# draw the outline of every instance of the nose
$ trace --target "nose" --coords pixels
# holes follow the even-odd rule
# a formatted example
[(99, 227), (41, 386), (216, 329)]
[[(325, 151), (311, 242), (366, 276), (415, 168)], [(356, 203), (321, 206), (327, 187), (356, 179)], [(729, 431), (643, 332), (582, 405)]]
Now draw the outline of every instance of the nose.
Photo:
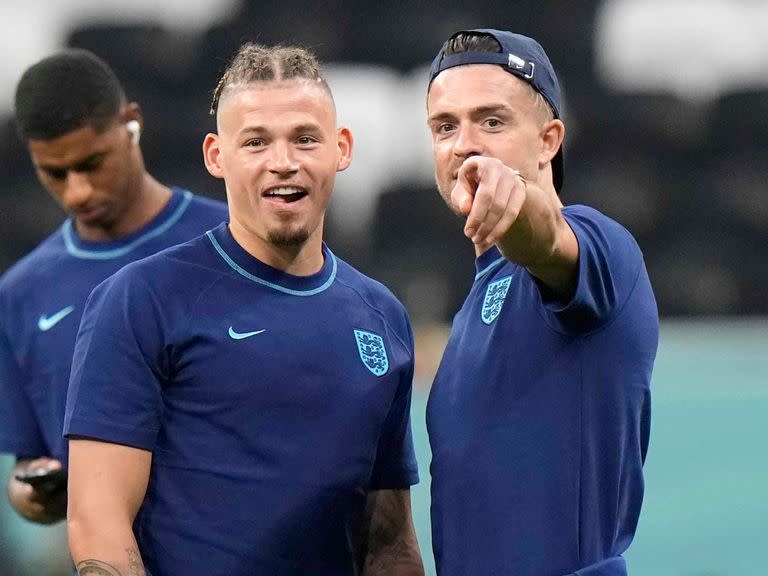
[(62, 197), (62, 202), (65, 208), (70, 209), (75, 209), (85, 205), (90, 199), (93, 192), (93, 187), (87, 174), (83, 172), (78, 172), (74, 170), (68, 170), (64, 186), (64, 193)]
[(453, 152), (457, 157), (465, 158), (476, 155), (482, 155), (483, 151), (482, 145), (475, 130), (474, 126), (470, 124), (458, 127), (456, 136), (454, 139)]
[(277, 141), (272, 144), (269, 157), (268, 168), (273, 174), (284, 175), (290, 175), (299, 171), (299, 164), (293, 156), (291, 146), (287, 142)]

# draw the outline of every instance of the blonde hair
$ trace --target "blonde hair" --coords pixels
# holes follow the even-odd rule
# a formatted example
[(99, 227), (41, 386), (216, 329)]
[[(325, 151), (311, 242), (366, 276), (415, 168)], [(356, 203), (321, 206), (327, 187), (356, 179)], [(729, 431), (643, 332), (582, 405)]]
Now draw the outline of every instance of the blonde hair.
[(331, 96), (330, 90), (320, 70), (319, 64), (315, 56), (309, 51), (300, 47), (276, 45), (272, 47), (250, 42), (242, 46), (222, 75), (213, 92), (210, 114), (215, 116), (223, 94), (229, 86), (257, 82), (265, 82), (296, 79), (304, 79), (317, 81)]

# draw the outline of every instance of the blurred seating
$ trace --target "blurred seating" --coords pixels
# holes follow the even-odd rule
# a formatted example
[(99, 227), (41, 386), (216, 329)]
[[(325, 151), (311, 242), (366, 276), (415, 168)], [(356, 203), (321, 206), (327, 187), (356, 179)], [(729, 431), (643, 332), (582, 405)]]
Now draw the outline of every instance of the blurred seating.
[(336, 104), (339, 124), (350, 128), (354, 138), (353, 160), (351, 166), (337, 177), (332, 209), (329, 215), (330, 220), (347, 242), (356, 243), (365, 243), (377, 198), (385, 188), (400, 180), (407, 179), (407, 174), (403, 172), (403, 164), (410, 155), (413, 141), (397, 137), (406, 130), (398, 111), (404, 106), (414, 104), (401, 102), (400, 91), (400, 76), (392, 69), (379, 66), (347, 64), (343, 65), (328, 65), (325, 69), (327, 80), (333, 92)]
[[(199, 33), (183, 32), (150, 19), (129, 24), (91, 21), (70, 32), (66, 44), (91, 50), (108, 60), (124, 83), (130, 99), (140, 102), (146, 120), (141, 143), (149, 169), (164, 182), (186, 186), (198, 193), (224, 198), (224, 185), (206, 172), (201, 157), (201, 139), (216, 126), (208, 113), (213, 86), (238, 46), (246, 40), (305, 44), (323, 60), (336, 98), (340, 122), (351, 127), (356, 141), (353, 165), (337, 178), (337, 189), (328, 218), (328, 238), (339, 254), (393, 286), (397, 294), (423, 311), (426, 319), (449, 319), (468, 287), (466, 269), (472, 262), (471, 247), (464, 242), (459, 224), (442, 205), (435, 188), (425, 105), (427, 64), (438, 42), (453, 29), (478, 25), (467, 11), (437, 11), (431, 2), (399, 11), (379, 7), (372, 11), (351, 10), (344, 0), (335, 0), (322, 7), (303, 7), (297, 2), (245, 2), (223, 22), (204, 25)], [(753, 87), (727, 93), (713, 102), (681, 99), (670, 86), (621, 93), (595, 84), (591, 59), (582, 43), (561, 42), (541, 28), (534, 17), (517, 14), (517, 29), (541, 37), (562, 77), (566, 101), (566, 185), (562, 194), (564, 202), (590, 204), (623, 223), (637, 238), (650, 266), (662, 314), (768, 313), (768, 301), (755, 287), (767, 284), (760, 248), (768, 243), (768, 90)], [(2, 269), (55, 227), (61, 214), (53, 203), (40, 202), (42, 191), (10, 118), (0, 125), (0, 148)], [(477, 9), (495, 22), (516, 10), (481, 2)], [(584, 35), (598, 4), (593, 1), (567, 37)], [(280, 24), (298, 10), (311, 25), (286, 29)], [(563, 23), (574, 14), (553, 5), (540, 8)], [(383, 24), (373, 29), (366, 23), (380, 17)]]
[(452, 318), (459, 308), (470, 288), (474, 278), (474, 252), (471, 242), (462, 234), (463, 220), (449, 210), (440, 196), (435, 185), (421, 186), (404, 184), (390, 189), (380, 196), (372, 229), (371, 274), (393, 290), (403, 302), (415, 323), (431, 323)]

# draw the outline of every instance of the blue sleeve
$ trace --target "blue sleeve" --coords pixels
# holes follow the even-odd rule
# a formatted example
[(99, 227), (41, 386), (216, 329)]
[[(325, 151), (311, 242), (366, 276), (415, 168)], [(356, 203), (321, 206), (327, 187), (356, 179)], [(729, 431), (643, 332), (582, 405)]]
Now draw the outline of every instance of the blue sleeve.
[(619, 224), (595, 210), (582, 206), (572, 206), (563, 210), (563, 215), (577, 238), (579, 249), (578, 276), (574, 294), (569, 302), (543, 301), (548, 321), (556, 330), (569, 334), (581, 334), (596, 331), (608, 324), (617, 316), (629, 299), (638, 280), (645, 268), (641, 251), (631, 234)]
[(371, 489), (405, 489), (419, 482), (418, 468), (413, 444), (410, 415), (413, 377), (414, 371), (413, 336), (407, 317), (405, 319), (408, 335), (407, 351), (409, 355), (408, 365), (403, 370), (397, 392), (382, 428), (371, 478)]
[(164, 342), (164, 329), (160, 306), (154, 294), (138, 274), (130, 274), (133, 267), (129, 266), (97, 287), (87, 301), (76, 343), (68, 392), (64, 425), (64, 437), (82, 436), (152, 451), (155, 443), (162, 415), (162, 383), (167, 380), (168, 365)]
[(13, 350), (3, 328), (0, 325), (0, 452), (10, 453), (15, 455), (19, 458), (37, 457), (49, 454), (36, 419), (31, 403), (25, 392), (22, 374)]

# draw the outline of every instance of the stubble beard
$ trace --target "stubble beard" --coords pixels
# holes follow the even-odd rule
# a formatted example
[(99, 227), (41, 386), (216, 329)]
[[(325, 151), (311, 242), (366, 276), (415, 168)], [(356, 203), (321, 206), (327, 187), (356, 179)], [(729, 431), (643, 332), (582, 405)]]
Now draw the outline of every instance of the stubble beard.
[(267, 240), (270, 244), (281, 247), (297, 247), (302, 245), (308, 240), (311, 235), (307, 228), (301, 227), (301, 228), (282, 230), (270, 230), (267, 234)]
[(440, 181), (436, 178), (436, 185), (440, 196), (450, 211), (456, 216), (463, 217), (463, 216), (453, 205), (450, 198), (452, 187), (446, 190), (444, 186), (441, 185)]

